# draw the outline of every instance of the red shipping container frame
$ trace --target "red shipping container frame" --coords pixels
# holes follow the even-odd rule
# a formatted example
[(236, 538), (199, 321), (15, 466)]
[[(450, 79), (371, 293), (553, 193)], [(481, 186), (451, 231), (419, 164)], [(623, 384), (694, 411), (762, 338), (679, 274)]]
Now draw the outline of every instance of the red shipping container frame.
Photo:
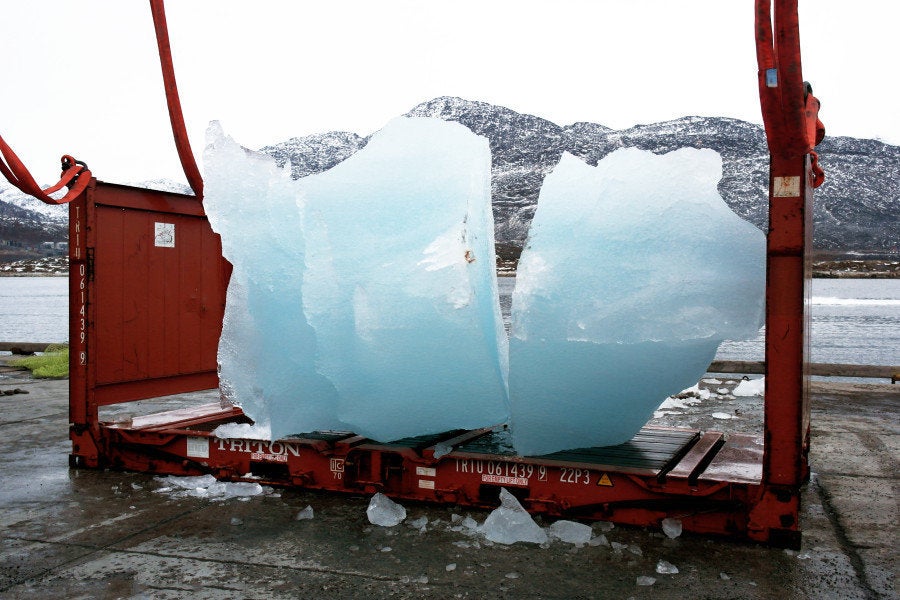
[[(380, 444), (348, 432), (309, 433), (271, 441), (217, 438), (210, 433), (221, 423), (250, 422), (241, 409), (216, 402), (117, 422), (101, 422), (98, 413), (101, 406), (218, 387), (216, 357), (231, 266), (222, 257), (220, 239), (211, 229), (202, 206), (202, 182), (188, 146), (174, 79), (161, 0), (151, 0), (173, 130), (182, 163), (196, 197), (98, 182), (86, 168), (64, 175), (70, 208), (70, 465), (74, 468), (111, 468), (177, 475), (212, 474), (223, 480), (251, 479), (265, 484), (361, 494), (383, 492), (394, 498), (495, 508), (500, 487), (507, 487), (532, 512), (554, 516), (604, 520), (657, 527), (665, 517), (679, 518), (685, 530), (800, 548), (800, 491), (809, 474), (808, 317), (805, 310), (812, 229), (812, 189), (823, 181), (813, 148), (825, 133), (817, 117), (819, 103), (801, 76), (797, 0), (757, 0), (755, 25), (760, 99), (770, 155), (769, 224), (767, 238), (765, 418), (761, 436), (647, 427), (623, 446), (563, 452), (541, 457), (517, 457), (499, 445), (494, 430), (456, 431)], [(2, 142), (0, 169), (9, 180), (43, 196), (11, 149)]]

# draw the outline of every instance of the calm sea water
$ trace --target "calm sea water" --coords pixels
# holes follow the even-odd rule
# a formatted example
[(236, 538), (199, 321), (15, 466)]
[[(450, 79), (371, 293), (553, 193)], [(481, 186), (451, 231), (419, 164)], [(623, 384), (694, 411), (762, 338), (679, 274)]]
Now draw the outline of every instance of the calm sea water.
[[(831, 363), (900, 365), (900, 279), (814, 279), (811, 308), (812, 318), (812, 362)], [(68, 287), (66, 277), (0, 277), (0, 342), (67, 342)], [(763, 332), (755, 339), (743, 342), (726, 342), (720, 347), (717, 358), (725, 360), (763, 360)], [(515, 278), (499, 278), (501, 310), (508, 317)]]
[(56, 343), (68, 341), (68, 279), (64, 277), (0, 277), (0, 342), (41, 342)]
[[(810, 312), (812, 316), (811, 347), (811, 362), (884, 365), (900, 365), (900, 279), (813, 279)], [(724, 342), (716, 355), (718, 360), (764, 360), (764, 330), (753, 340), (739, 342)], [(506, 318), (509, 312), (515, 279), (510, 277), (499, 278), (501, 308)]]

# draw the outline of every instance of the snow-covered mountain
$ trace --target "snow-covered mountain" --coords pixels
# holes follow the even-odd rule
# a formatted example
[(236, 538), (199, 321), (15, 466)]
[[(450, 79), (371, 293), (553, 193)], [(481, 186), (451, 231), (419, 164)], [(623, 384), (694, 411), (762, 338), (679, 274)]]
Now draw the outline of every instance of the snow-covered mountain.
[[(461, 123), (489, 140), (492, 153), (492, 194), (498, 246), (522, 247), (543, 180), (564, 152), (569, 152), (592, 164), (619, 147), (636, 147), (660, 153), (683, 147), (703, 147), (717, 150), (723, 157), (723, 176), (718, 190), (734, 211), (764, 230), (766, 217), (768, 157), (762, 127), (727, 117), (692, 117), (616, 130), (594, 123), (582, 122), (564, 126), (500, 106), (452, 97), (439, 97), (416, 106), (406, 115), (434, 117)], [(817, 149), (826, 174), (826, 183), (815, 192), (815, 247), (828, 250), (870, 252), (900, 252), (900, 147), (878, 141), (845, 137), (827, 137)], [(49, 207), (0, 183), (0, 243), (9, 239), (48, 241), (64, 241), (66, 208)], [(276, 158), (278, 163), (292, 162), (292, 173), (295, 178), (329, 169), (363, 147), (369, 139), (350, 132), (331, 132), (292, 139), (260, 149)], [(148, 187), (189, 193), (185, 185), (162, 181), (144, 182)]]
[(0, 262), (8, 262), (31, 256), (26, 248), (39, 246), (44, 242), (60, 242), (68, 240), (68, 210), (66, 206), (52, 205), (45, 204), (9, 185), (5, 179), (0, 178)]
[[(719, 185), (719, 192), (734, 211), (764, 230), (767, 224), (768, 158), (764, 132), (761, 126), (735, 119), (718, 117), (692, 117), (616, 130), (594, 123), (580, 123), (564, 126), (502, 107), (450, 97), (442, 97), (417, 105), (408, 115), (435, 117), (459, 122), (489, 139), (493, 157), (492, 191), (498, 240), (519, 245), (525, 238), (543, 179), (565, 150), (593, 165), (619, 147), (636, 147), (658, 153), (668, 152), (683, 147), (713, 148), (723, 157), (723, 177)], [(844, 137), (827, 137), (817, 149), (827, 180), (815, 193), (814, 243), (817, 248), (844, 251), (900, 251), (900, 148), (879, 141)]]

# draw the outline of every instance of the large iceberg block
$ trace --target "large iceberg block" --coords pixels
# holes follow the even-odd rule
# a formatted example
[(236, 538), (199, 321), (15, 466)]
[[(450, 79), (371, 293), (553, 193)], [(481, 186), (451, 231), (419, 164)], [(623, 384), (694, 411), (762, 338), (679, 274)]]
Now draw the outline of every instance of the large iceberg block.
[(721, 340), (756, 336), (764, 310), (764, 234), (732, 212), (715, 190), (721, 175), (721, 158), (712, 150), (683, 149), (662, 156), (635, 149), (622, 149), (604, 158), (595, 169), (566, 153), (544, 183), (525, 249), (520, 260), (512, 305), (510, 372), (511, 428), (515, 449), (522, 454), (541, 454), (567, 448), (612, 445), (629, 441), (666, 397), (696, 382), (709, 365)]
[(304, 315), (302, 284), (306, 250), (299, 212), (296, 207), (297, 183), (291, 179), (289, 168), (279, 169), (271, 157), (246, 150), (225, 134), (217, 123), (212, 123), (207, 132), (207, 147), (204, 154), (205, 184), (204, 207), (213, 229), (221, 235), (224, 256), (234, 266), (227, 293), (225, 314), (218, 352), (221, 387), (226, 398), (239, 405), (262, 427), (270, 427), (273, 439), (289, 434), (324, 429), (345, 429), (336, 412), (337, 393), (330, 381), (315, 370), (316, 337)]
[(213, 227), (222, 237), (224, 255), (234, 266), (219, 353), (223, 392), (257, 422), (270, 425), (272, 438), (319, 429), (348, 429), (381, 441), (447, 430), (491, 425), (507, 420), (507, 342), (501, 320), (494, 269), (493, 224), (490, 201), (490, 156), (487, 141), (457, 124), (434, 119), (399, 118), (374, 135), (365, 148), (327, 172), (292, 182), (288, 169), (278, 169), (271, 158), (244, 150), (213, 124), (207, 136), (205, 206)]
[(372, 137), (365, 148), (330, 170), (301, 180), (299, 203), (307, 245), (303, 301), (304, 311), (318, 338), (317, 369), (333, 383), (338, 393), (338, 417), (356, 432), (381, 441), (460, 428), (472, 428), (504, 422), (508, 416), (507, 343), (500, 312), (496, 279), (490, 188), (490, 155), (488, 142), (459, 124), (433, 119), (398, 118)]

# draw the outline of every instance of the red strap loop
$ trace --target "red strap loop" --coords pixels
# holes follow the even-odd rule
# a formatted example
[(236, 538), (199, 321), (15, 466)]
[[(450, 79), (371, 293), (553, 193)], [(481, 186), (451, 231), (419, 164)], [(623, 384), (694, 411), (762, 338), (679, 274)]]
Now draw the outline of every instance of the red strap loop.
[[(70, 202), (80, 195), (88, 185), (92, 177), (91, 172), (82, 164), (78, 164), (74, 158), (68, 155), (62, 156), (63, 171), (59, 182), (45, 190), (40, 187), (28, 170), (9, 145), (0, 137), (0, 171), (11, 184), (20, 190), (48, 204), (59, 205)], [(70, 186), (69, 190), (61, 199), (54, 199), (50, 195), (66, 186)]]

